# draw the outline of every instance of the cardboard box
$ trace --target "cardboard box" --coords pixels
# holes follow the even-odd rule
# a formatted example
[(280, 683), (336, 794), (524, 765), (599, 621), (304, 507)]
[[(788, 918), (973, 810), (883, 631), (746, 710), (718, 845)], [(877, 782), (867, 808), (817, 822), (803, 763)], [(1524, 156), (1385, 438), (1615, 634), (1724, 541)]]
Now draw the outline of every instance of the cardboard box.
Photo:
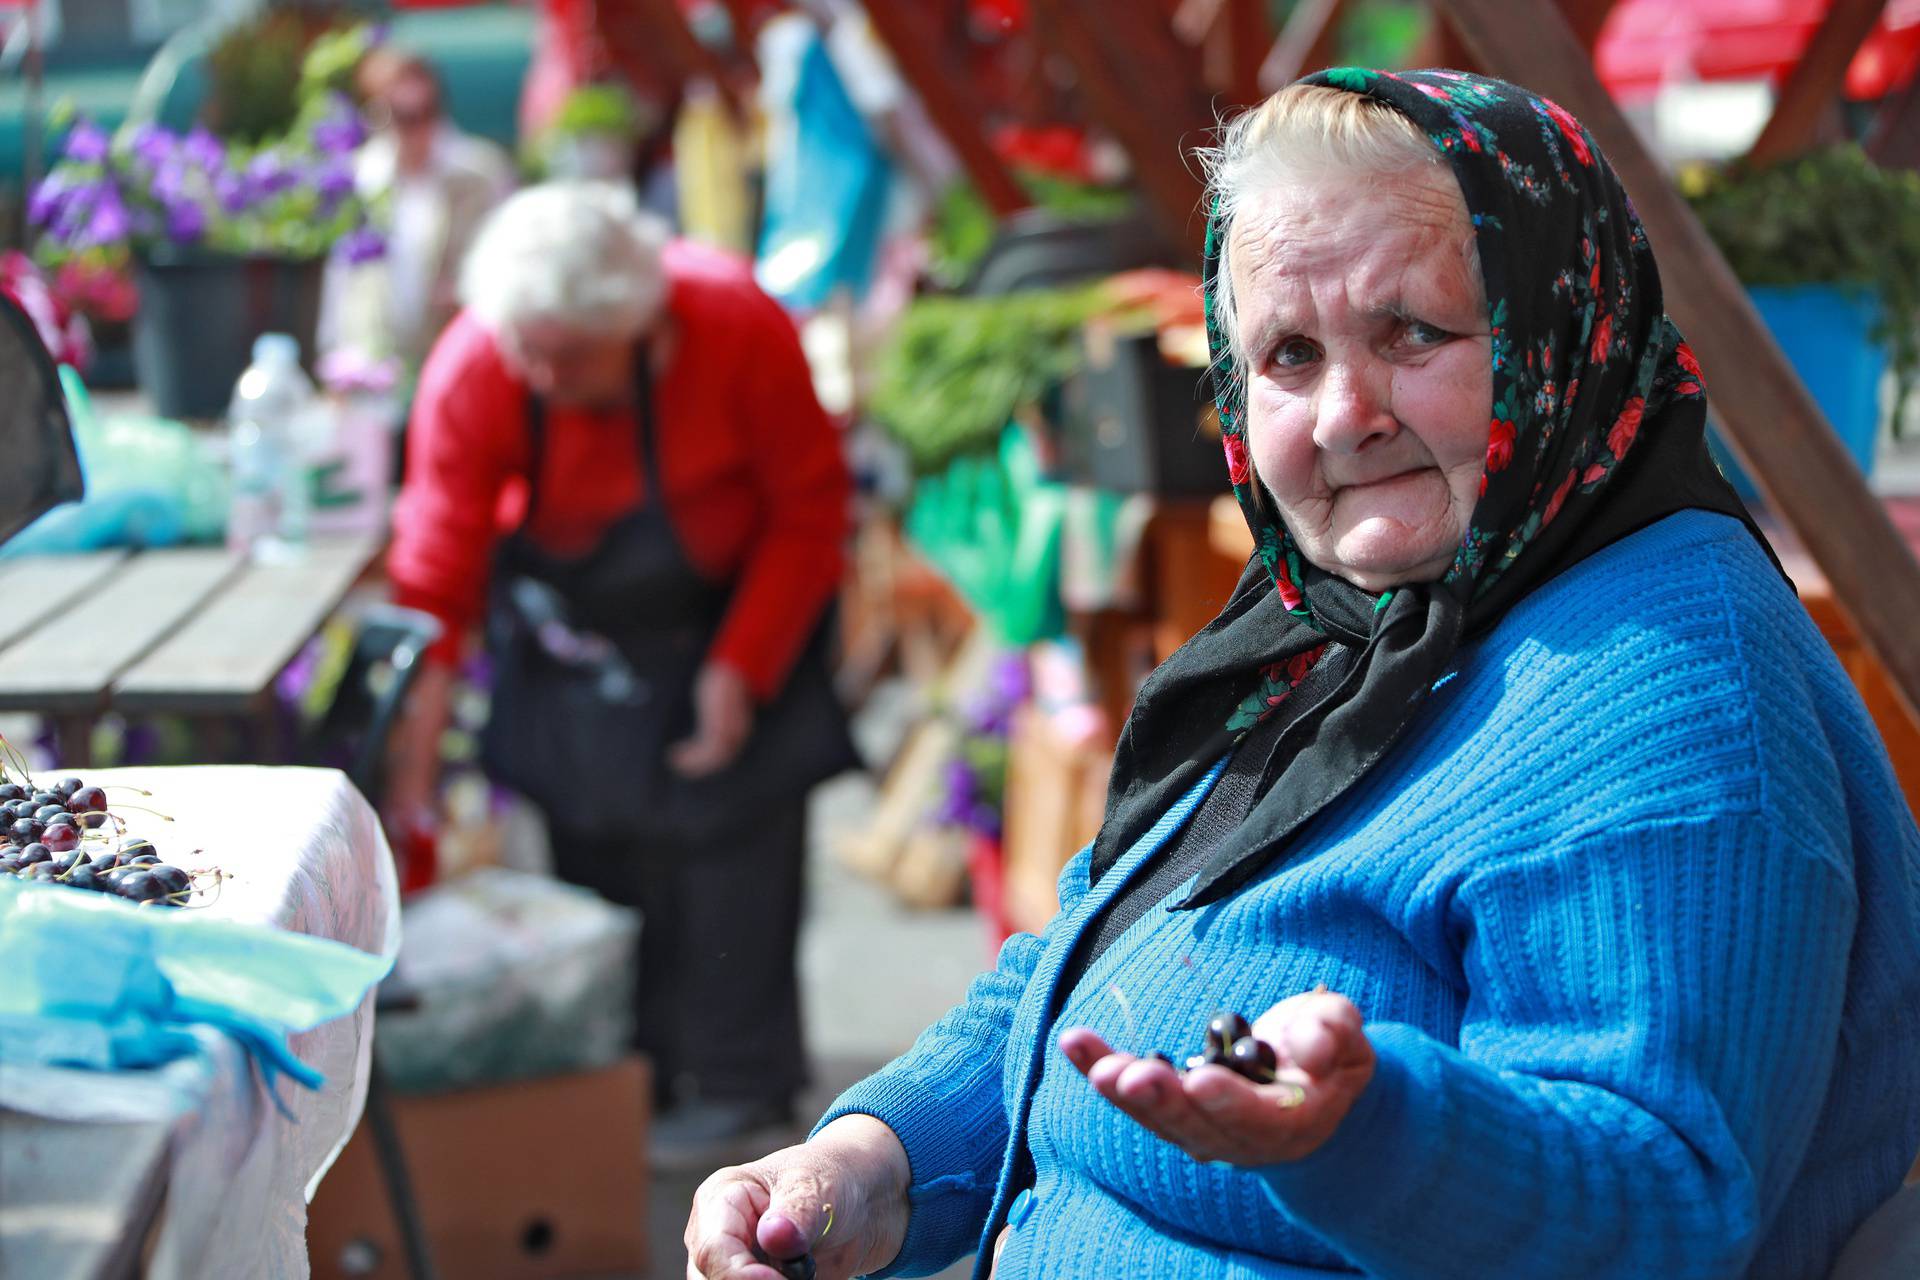
[[(420, 1212), (440, 1275), (461, 1280), (544, 1280), (647, 1272), (647, 1132), (651, 1095), (647, 1064), (636, 1057), (602, 1070), (430, 1096), (393, 1096), (392, 1103)], [(308, 1244), (313, 1280), (406, 1280), (405, 1253), (367, 1124), (364, 1119), (309, 1206)]]

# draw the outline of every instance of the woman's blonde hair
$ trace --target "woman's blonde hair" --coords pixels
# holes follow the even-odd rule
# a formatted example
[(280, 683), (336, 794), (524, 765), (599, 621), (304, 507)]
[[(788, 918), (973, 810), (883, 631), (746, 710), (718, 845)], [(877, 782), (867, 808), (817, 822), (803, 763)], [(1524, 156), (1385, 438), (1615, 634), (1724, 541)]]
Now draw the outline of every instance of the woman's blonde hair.
[(619, 337), (635, 336), (655, 318), (665, 297), (666, 282), (661, 253), (669, 235), (661, 221), (640, 209), (630, 191), (610, 183), (556, 182), (526, 188), (507, 199), (482, 225), (463, 263), (460, 281), (461, 301), (496, 335), (528, 321), (542, 320)]
[(1285, 180), (1354, 173), (1392, 177), (1426, 170), (1443, 165), (1443, 155), (1406, 115), (1378, 99), (1321, 85), (1294, 84), (1223, 125), (1218, 145), (1198, 153), (1208, 176), (1208, 203), (1218, 221), (1215, 233), (1220, 263), (1213, 282), (1213, 310), (1234, 362), (1244, 362), (1234, 303), (1230, 251), (1234, 218), (1244, 202)]

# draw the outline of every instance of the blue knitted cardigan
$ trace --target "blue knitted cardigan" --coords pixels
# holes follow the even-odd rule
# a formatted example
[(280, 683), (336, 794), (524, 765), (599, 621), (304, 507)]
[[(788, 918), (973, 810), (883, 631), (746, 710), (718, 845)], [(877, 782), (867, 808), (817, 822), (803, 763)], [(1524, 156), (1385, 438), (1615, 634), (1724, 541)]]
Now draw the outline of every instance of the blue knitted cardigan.
[[(1199, 802), (1218, 766), (1095, 886), (1084, 849), (1060, 876), (1061, 912), (1039, 938), (1022, 934), (908, 1053), (840, 1096), (821, 1121), (867, 1112), (899, 1134), (913, 1167), (909, 1235), (887, 1275), (933, 1273), (1013, 1227), (995, 1277), (1303, 1277), (1357, 1271), (1380, 1277), (1822, 1277), (1850, 1231), (1897, 1187), (1920, 1142), (1920, 841), (1874, 728), (1833, 654), (1745, 531), (1725, 516), (1676, 514), (1581, 562), (1528, 597), (1458, 660), (1388, 759), (1304, 830), (1293, 855), (1225, 900), (1196, 911), (1152, 910), (1095, 961), (1072, 992), (1055, 990), (1062, 964), (1088, 922)], [(1375, 1075), (1330, 1141), (1301, 1161), (1252, 1170), (1196, 1162), (1102, 1100), (1057, 1049), (1059, 1031), (1084, 1024), (1127, 1051), (1196, 1052), (1200, 1025), (1220, 1007), (1258, 1012), (1320, 982), (1357, 1003), (1379, 1060)], [(1032, 1189), (1014, 1195), (1021, 1153), (1031, 1158)]]

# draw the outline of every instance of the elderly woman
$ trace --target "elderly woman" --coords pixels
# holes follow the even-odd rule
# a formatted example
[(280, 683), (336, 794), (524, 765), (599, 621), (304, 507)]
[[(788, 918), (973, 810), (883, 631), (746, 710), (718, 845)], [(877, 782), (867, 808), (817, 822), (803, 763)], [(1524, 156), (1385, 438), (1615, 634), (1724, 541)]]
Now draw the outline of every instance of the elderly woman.
[[(1061, 875), (1062, 911), (1041, 937), (1015, 936), (961, 1004), (901, 1058), (839, 1098), (808, 1142), (714, 1176), (701, 1188), (687, 1233), (697, 1275), (770, 1280), (756, 1258), (813, 1253), (822, 1275), (930, 1273), (977, 1248), (994, 1277), (1674, 1277), (1822, 1276), (1850, 1231), (1897, 1186), (1920, 1141), (1920, 841), (1863, 707), (1704, 451), (1701, 371), (1668, 318), (1651, 249), (1618, 182), (1579, 123), (1554, 104), (1500, 82), (1437, 70), (1399, 75), (1348, 69), (1312, 76), (1233, 125), (1214, 159), (1209, 301), (1229, 471), (1259, 549), (1226, 609), (1146, 682), (1118, 751), (1104, 829)], [(1187, 1059), (1214, 1010), (1246, 1010), (1280, 1070), (1269, 1083)]]
[(430, 804), (462, 637), (486, 612), (494, 704), (482, 751), (491, 770), (545, 808), (558, 873), (643, 913), (636, 1015), (638, 1045), (652, 1056), (663, 1103), (683, 1104), (659, 1126), (664, 1145), (695, 1148), (784, 1121), (804, 1069), (795, 964), (808, 787), (853, 759), (827, 677), (822, 624), (839, 581), (850, 488), (836, 433), (817, 401), (794, 327), (779, 306), (757, 288), (745, 263), (689, 243), (674, 242), (614, 188), (555, 184), (516, 194), (485, 223), (463, 273), (464, 310), (437, 343), (419, 381), (389, 566), (399, 600), (434, 613), (447, 627), (401, 732), (388, 813), (409, 824)]

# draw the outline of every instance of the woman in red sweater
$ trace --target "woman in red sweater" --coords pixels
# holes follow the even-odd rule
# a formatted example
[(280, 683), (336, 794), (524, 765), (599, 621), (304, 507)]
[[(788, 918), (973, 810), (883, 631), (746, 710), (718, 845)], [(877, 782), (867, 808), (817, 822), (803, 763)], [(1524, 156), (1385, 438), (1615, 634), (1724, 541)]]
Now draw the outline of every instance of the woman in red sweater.
[(446, 623), (397, 744), (389, 811), (403, 822), (429, 803), (450, 702), (453, 663), (483, 615), (496, 679), (485, 755), (494, 773), (546, 810), (558, 874), (643, 913), (635, 1038), (654, 1059), (666, 1137), (696, 1143), (783, 1121), (805, 1071), (794, 968), (808, 787), (855, 761), (826, 676), (824, 629), (842, 570), (850, 485), (835, 431), (818, 403), (792, 323), (739, 260), (666, 236), (613, 188), (555, 183), (513, 196), (481, 231), (462, 276), (463, 310), (428, 357), (416, 399), (389, 566), (397, 597)]

